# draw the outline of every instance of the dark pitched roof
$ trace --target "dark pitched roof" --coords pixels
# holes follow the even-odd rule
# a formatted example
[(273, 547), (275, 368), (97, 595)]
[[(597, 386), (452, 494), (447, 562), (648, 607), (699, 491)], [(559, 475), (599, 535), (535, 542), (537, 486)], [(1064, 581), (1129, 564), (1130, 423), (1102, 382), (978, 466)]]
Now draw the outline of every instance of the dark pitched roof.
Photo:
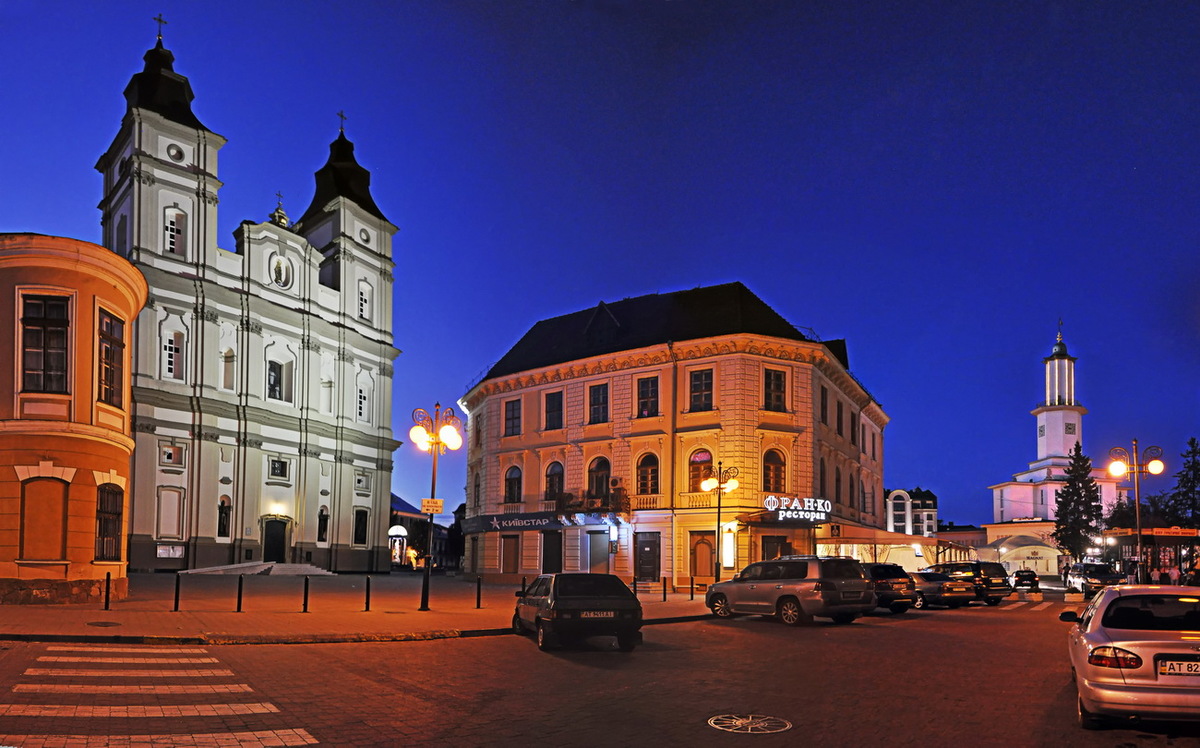
[(391, 511), (410, 514), (421, 514), (420, 510), (396, 494), (391, 493)]
[(326, 164), (315, 173), (316, 189), (312, 203), (297, 222), (301, 224), (322, 213), (326, 205), (338, 197), (343, 197), (353, 202), (371, 214), (383, 220), (387, 220), (370, 195), (370, 172), (356, 162), (353, 143), (345, 137), (344, 132), (340, 132), (338, 138), (330, 144), (330, 155)]
[[(662, 294), (652, 294), (611, 302), (600, 302), (596, 307), (538, 322), (487, 372), (485, 379), (611, 353), (679, 341), (742, 333), (805, 341), (810, 340), (740, 282)], [(822, 342), (849, 369), (844, 341)]]
[(142, 72), (133, 75), (124, 92), (128, 109), (139, 108), (154, 112), (173, 122), (203, 130), (208, 130), (192, 112), (191, 105), (194, 95), (187, 78), (173, 71), (174, 56), (169, 50), (165, 49), (160, 38), (155, 47), (144, 55), (145, 66)]

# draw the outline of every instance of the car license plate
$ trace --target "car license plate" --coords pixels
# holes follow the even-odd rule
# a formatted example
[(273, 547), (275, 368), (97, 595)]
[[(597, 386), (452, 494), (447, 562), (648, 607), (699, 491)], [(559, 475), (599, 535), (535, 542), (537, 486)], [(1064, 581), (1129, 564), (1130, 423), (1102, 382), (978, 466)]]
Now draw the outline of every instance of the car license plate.
[(1159, 662), (1159, 675), (1191, 675), (1200, 676), (1200, 662), (1194, 661), (1183, 661), (1168, 660)]
[(844, 600), (848, 600), (856, 601), (861, 600), (862, 596), (862, 592), (852, 591), (843, 591), (840, 597)]
[(612, 611), (582, 611), (580, 615), (581, 618), (611, 618), (615, 617), (615, 613)]

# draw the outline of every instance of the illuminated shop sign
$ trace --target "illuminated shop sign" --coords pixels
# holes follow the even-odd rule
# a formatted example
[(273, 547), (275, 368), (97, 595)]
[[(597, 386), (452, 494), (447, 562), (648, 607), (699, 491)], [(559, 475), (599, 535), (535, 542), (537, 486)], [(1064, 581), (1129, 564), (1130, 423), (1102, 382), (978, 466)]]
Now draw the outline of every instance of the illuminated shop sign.
[(770, 495), (765, 498), (763, 503), (766, 510), (776, 513), (776, 520), (804, 520), (819, 523), (828, 522), (832, 511), (832, 501), (808, 497), (804, 498)]

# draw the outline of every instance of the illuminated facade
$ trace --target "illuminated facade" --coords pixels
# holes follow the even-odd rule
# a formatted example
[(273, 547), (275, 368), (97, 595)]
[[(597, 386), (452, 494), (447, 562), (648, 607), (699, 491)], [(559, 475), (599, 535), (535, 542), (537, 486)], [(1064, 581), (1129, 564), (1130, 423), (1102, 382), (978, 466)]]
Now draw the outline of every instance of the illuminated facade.
[(109, 595), (120, 600), (127, 592), (125, 544), (131, 455), (130, 350), (132, 324), (147, 298), (146, 282), (130, 263), (97, 245), (65, 238), (31, 234), (0, 234), (0, 350), (8, 364), (0, 367), (0, 604), (99, 601), (110, 577)]
[(893, 490), (887, 494), (887, 530), (893, 532), (930, 537), (937, 535), (938, 522), (937, 513), (937, 497), (933, 492), (919, 488), (909, 490)]
[[(850, 373), (844, 341), (819, 341), (804, 335), (739, 282), (622, 300), (537, 323), (459, 402), (468, 419), (468, 497), (464, 522), (466, 573), (511, 580), (546, 571), (604, 571), (642, 580), (668, 579), (673, 585), (713, 582), (719, 509), (722, 578), (751, 561), (789, 553), (809, 553), (847, 528), (883, 528), (882, 486), (884, 410)], [(700, 488), (707, 468), (737, 468), (738, 488), (721, 494)]]
[[(1028, 469), (1014, 475), (1012, 480), (988, 487), (993, 492), (994, 521), (1000, 523), (1021, 520), (1054, 520), (1056, 494), (1065, 484), (1071, 453), (1076, 443), (1083, 443), (1083, 417), (1087, 412), (1076, 397), (1074, 368), (1076, 359), (1069, 354), (1060, 332), (1050, 355), (1043, 359), (1045, 371), (1045, 398), (1032, 412), (1036, 419), (1037, 437), (1037, 459), (1029, 464)], [(1098, 484), (1103, 512), (1108, 512), (1120, 497), (1118, 490), (1120, 480), (1111, 478), (1103, 468), (1093, 467), (1092, 476)]]
[(299, 220), (291, 224), (280, 203), (265, 222), (244, 221), (236, 228), (232, 252), (217, 245), (218, 153), (226, 140), (203, 125), (193, 112), (191, 84), (173, 70), (174, 58), (159, 39), (125, 89), (127, 108), (116, 136), (95, 167), (103, 174), (103, 245), (131, 261), (148, 279), (151, 298), (134, 326), (133, 430), (137, 445), (131, 482), (130, 568), (137, 570), (171, 570), (263, 561), (310, 563), (332, 571), (377, 571), (390, 569), (387, 540), (393, 449), (390, 421), (394, 349), (392, 342), (392, 238), (396, 230), (370, 197), (370, 174), (356, 162), (353, 145), (342, 132), (331, 145), (329, 160), (316, 174), (315, 198)]

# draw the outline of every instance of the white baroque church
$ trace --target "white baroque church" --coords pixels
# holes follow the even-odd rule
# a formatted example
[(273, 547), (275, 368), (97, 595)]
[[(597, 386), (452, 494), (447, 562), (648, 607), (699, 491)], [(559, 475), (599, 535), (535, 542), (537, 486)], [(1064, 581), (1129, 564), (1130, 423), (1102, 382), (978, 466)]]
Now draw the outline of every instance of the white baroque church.
[[(1037, 458), (1024, 470), (1013, 475), (1012, 479), (989, 487), (993, 494), (994, 521), (1000, 523), (1018, 520), (1053, 520), (1056, 516), (1055, 507), (1056, 493), (1065, 486), (1071, 451), (1077, 442), (1083, 445), (1083, 417), (1087, 412), (1076, 397), (1075, 382), (1075, 357), (1070, 356), (1060, 330), (1050, 355), (1044, 358), (1045, 397), (1032, 412), (1036, 419), (1037, 437)], [(1109, 476), (1104, 469), (1093, 464), (1092, 475), (1099, 487), (1102, 510), (1107, 513), (1122, 496), (1118, 489), (1120, 481)]]
[(95, 167), (103, 174), (102, 225), (104, 245), (132, 262), (146, 277), (151, 293), (136, 323), (133, 359), (133, 429), (136, 444), (131, 482), (128, 563), (131, 571), (174, 570), (263, 561), (310, 563), (334, 571), (382, 571), (390, 567), (386, 538), (395, 442), (390, 426), (393, 362), (398, 354), (392, 336), (393, 236), (397, 230), (370, 197), (370, 173), (358, 164), (343, 130), (331, 144), (328, 162), (316, 173), (315, 196), (300, 218), (291, 224), (280, 203), (265, 222), (243, 221), (235, 230), (232, 250), (217, 246), (218, 154), (226, 139), (204, 126), (191, 109), (193, 94), (188, 79), (173, 70), (174, 57), (160, 37), (124, 91), (127, 107), (118, 133)]

